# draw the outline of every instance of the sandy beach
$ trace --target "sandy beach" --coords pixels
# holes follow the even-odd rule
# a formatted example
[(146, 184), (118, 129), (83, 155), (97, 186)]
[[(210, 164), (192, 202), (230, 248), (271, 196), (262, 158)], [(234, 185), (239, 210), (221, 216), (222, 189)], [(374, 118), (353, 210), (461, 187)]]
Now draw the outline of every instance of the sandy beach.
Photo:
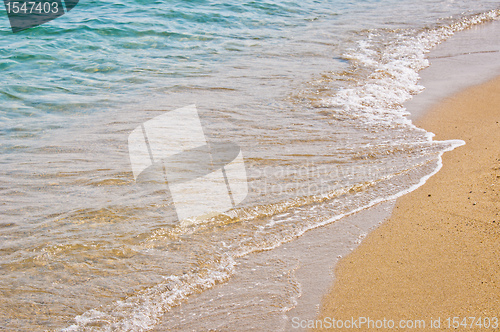
[(458, 316), (459, 329), (475, 330), (480, 328), (477, 317), (482, 324), (500, 315), (500, 76), (482, 85), (472, 87), (444, 100), (435, 106), (422, 118), (416, 121), (416, 125), (436, 134), (435, 140), (462, 139), (467, 144), (443, 155), (443, 168), (423, 186), (399, 199), (390, 219), (369, 235), (357, 249), (338, 263), (335, 273), (336, 280), (328, 295), (323, 300), (319, 319), (328, 317), (343, 320), (355, 320), (360, 317), (373, 320), (394, 320), (396, 328), (401, 320), (424, 320), (426, 329), (431, 328), (431, 322), (439, 319), (441, 329), (456, 327), (453, 318)]
[[(455, 99), (414, 125), (432, 106), (452, 95), (500, 76), (500, 1), (488, 0), (416, 1), (409, 0), (333, 1), (140, 1), (98, 2), (63, 0), (29, 6), (16, 0), (6, 2), (1, 37), (0, 146), (0, 331), (111, 331), (128, 332), (251, 331), (274, 332), (305, 331), (318, 316), (324, 299), (324, 313), (342, 319), (363, 315), (372, 319), (440, 319), (443, 325), (449, 315), (500, 316), (497, 286), (499, 221), (498, 210), (499, 125), (493, 113), (498, 104), (498, 86), (473, 90), (466, 99)], [(399, 198), (424, 185), (432, 177), (426, 186), (397, 202)], [(334, 296), (325, 299), (332, 287)]]

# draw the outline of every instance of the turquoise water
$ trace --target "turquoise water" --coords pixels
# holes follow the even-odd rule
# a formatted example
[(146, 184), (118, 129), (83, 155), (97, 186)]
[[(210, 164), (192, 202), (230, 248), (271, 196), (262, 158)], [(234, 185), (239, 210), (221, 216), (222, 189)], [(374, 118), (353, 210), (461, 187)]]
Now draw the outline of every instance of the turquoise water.
[(54, 21), (18, 34), (12, 34), (6, 26), (9, 22), (3, 17), (5, 27), (2, 31), (2, 68), (4, 83), (2, 87), (2, 118), (11, 118), (21, 116), (41, 116), (45, 113), (70, 114), (100, 110), (129, 101), (132, 96), (139, 99), (146, 93), (161, 93), (177, 87), (184, 87), (215, 71), (218, 64), (257, 54), (264, 44), (275, 45), (288, 38), (291, 31), (309, 26), (310, 22), (318, 18), (329, 19), (336, 16), (335, 8), (315, 8), (313, 1), (299, 4), (274, 2), (253, 2), (238, 5), (222, 2), (200, 1), (172, 1), (155, 3), (134, 1), (122, 1), (102, 2), (84, 1), (78, 5), (78, 9)]
[[(172, 1), (158, 2), (122, 1), (82, 1), (71, 12), (47, 24), (12, 35), (5, 12), (1, 15), (0, 158), (1, 219), (0, 224), (0, 327), (12, 330), (100, 330), (140, 331), (168, 325), (171, 329), (204, 330), (222, 325), (221, 330), (269, 329), (275, 320), (289, 310), (301, 293), (288, 278), (267, 280), (261, 272), (254, 273), (261, 286), (225, 303), (227, 311), (209, 305), (189, 307), (196, 295), (234, 278), (242, 261), (252, 269), (252, 253), (275, 248), (315, 228), (408, 191), (437, 169), (442, 152), (461, 143), (432, 141), (432, 135), (412, 125), (402, 104), (424, 88), (418, 85), (418, 71), (428, 65), (425, 53), (457, 31), (498, 18), (499, 10), (496, 1), (427, 1), (419, 2), (382, 0), (378, 1), (254, 1), (231, 3), (220, 1)], [(127, 143), (128, 135), (142, 123), (173, 109), (194, 104), (198, 107), (207, 141), (229, 140), (241, 146), (248, 178), (249, 195), (237, 208), (219, 216), (183, 223), (178, 221), (163, 184), (139, 185), (133, 179)], [(276, 269), (287, 275), (295, 267), (277, 263)], [(194, 319), (204, 312), (219, 312), (219, 316)], [(169, 316), (178, 305), (191, 309)]]
[[(420, 6), (410, 5), (396, 1), (300, 1), (254, 1), (232, 4), (222, 1), (168, 1), (164, 2), (116, 1), (101, 2), (83, 1), (77, 9), (53, 21), (17, 34), (11, 34), (5, 12), (2, 17), (4, 24), (0, 31), (2, 40), (1, 54), (2, 58), (2, 119), (23, 116), (40, 116), (46, 113), (70, 114), (106, 109), (127, 102), (141, 100), (144, 94), (163, 94), (175, 89), (196, 85), (202, 78), (219, 72), (229, 64), (267, 55), (278, 47), (277, 57), (319, 51), (334, 52), (331, 58), (342, 55), (338, 51), (345, 47), (345, 42), (364, 29), (413, 27), (435, 23), (436, 19), (450, 15), (495, 8), (495, 1), (474, 2), (474, 8), (467, 2), (436, 3), (432, 1), (423, 2)], [(298, 43), (312, 44), (327, 43), (331, 47), (308, 50)], [(275, 74), (283, 74), (286, 68), (274, 68)]]

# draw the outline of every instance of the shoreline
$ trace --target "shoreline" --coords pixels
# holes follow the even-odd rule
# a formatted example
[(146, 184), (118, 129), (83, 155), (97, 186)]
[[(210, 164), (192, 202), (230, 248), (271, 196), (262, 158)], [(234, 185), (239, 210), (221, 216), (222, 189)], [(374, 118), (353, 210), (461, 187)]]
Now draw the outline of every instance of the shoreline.
[(439, 103), (444, 99), (454, 95), (470, 87), (484, 83), (500, 75), (500, 20), (484, 23), (459, 32), (443, 43), (436, 46), (428, 55), (430, 66), (419, 72), (420, 79), (418, 83), (425, 87), (424, 91), (404, 104), (405, 107), (410, 114), (410, 118), (414, 122), (426, 114), (431, 108)]
[[(288, 312), (284, 330), (307, 330), (294, 324), (293, 318), (308, 321), (318, 316), (324, 296), (330, 289), (336, 278), (336, 267), (346, 256), (356, 249), (363, 238), (389, 219), (394, 210), (397, 199), (392, 199), (339, 220), (332, 224), (324, 226), (315, 230), (311, 230), (295, 241), (294, 250), (285, 250), (279, 254), (285, 256), (294, 251), (298, 258), (306, 252), (310, 261), (300, 263), (301, 267), (295, 271), (296, 276), (301, 285), (302, 293), (298, 299), (296, 305)], [(418, 127), (420, 123), (417, 120), (422, 118), (430, 108), (440, 101), (461, 91), (468, 87), (480, 84), (500, 75), (500, 57), (498, 57), (500, 41), (500, 20), (483, 23), (459, 32), (449, 39), (433, 48), (427, 57), (431, 65), (419, 72), (420, 79), (418, 83), (424, 86), (425, 90), (404, 104), (410, 114), (409, 117)], [(341, 249), (330, 242), (340, 242), (345, 246)], [(350, 238), (342, 237), (333, 234), (350, 234)], [(436, 172), (440, 170), (442, 166), (443, 158), (440, 165)], [(320, 240), (324, 238), (330, 239), (327, 242)], [(457, 65), (461, 69), (456, 71)], [(313, 270), (314, 274), (306, 270)]]
[(338, 319), (349, 319), (353, 317), (369, 317), (373, 319), (401, 319), (426, 320), (441, 318), (441, 322), (449, 317), (499, 317), (500, 297), (500, 283), (496, 283), (500, 276), (500, 259), (498, 255), (500, 240), (500, 126), (500, 76), (489, 82), (469, 88), (456, 95), (445, 99), (421, 118), (415, 121), (416, 125), (436, 134), (435, 140), (462, 139), (467, 144), (443, 155), (443, 168), (422, 186), (397, 200), (396, 207), (388, 221), (370, 234), (353, 253), (341, 260), (336, 269), (336, 279), (330, 292), (322, 301), (320, 317), (334, 317)]

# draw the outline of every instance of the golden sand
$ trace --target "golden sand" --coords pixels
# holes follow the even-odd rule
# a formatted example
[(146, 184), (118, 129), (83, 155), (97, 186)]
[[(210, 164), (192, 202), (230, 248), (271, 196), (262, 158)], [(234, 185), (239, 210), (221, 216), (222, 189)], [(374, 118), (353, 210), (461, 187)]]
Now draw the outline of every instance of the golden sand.
[[(329, 294), (324, 297), (319, 319), (329, 317), (346, 320), (352, 317), (368, 317), (373, 320), (393, 319), (397, 325), (400, 320), (426, 320), (426, 330), (430, 329), (429, 320), (441, 318), (441, 328), (448, 328), (447, 318), (459, 317), (461, 324), (465, 317), (500, 317), (500, 77), (485, 84), (471, 88), (440, 103), (415, 124), (436, 134), (435, 140), (462, 139), (467, 144), (443, 155), (443, 168), (423, 186), (399, 199), (390, 219), (369, 235), (355, 251), (340, 262), (335, 272), (336, 280)], [(461, 325), (460, 330), (473, 331), (468, 327)]]

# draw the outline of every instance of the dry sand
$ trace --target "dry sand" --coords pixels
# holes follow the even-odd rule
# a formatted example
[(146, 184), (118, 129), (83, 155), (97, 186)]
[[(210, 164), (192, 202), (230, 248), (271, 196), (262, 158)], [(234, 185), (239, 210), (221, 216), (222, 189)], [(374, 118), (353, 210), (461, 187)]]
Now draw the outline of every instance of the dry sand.
[[(447, 328), (446, 318), (459, 316), (462, 323), (464, 317), (500, 317), (500, 77), (485, 84), (470, 88), (440, 103), (415, 124), (436, 134), (435, 140), (462, 139), (467, 144), (443, 155), (443, 168), (423, 186), (399, 199), (390, 219), (369, 235), (365, 241), (352, 253), (340, 262), (335, 272), (336, 280), (329, 294), (323, 299), (320, 318), (331, 317), (344, 320), (353, 317), (368, 317), (373, 320), (392, 319), (397, 323), (402, 319), (421, 319), (427, 322), (425, 330), (429, 329), (429, 319), (441, 318), (441, 328)], [(461, 330), (475, 330), (461, 326)]]

